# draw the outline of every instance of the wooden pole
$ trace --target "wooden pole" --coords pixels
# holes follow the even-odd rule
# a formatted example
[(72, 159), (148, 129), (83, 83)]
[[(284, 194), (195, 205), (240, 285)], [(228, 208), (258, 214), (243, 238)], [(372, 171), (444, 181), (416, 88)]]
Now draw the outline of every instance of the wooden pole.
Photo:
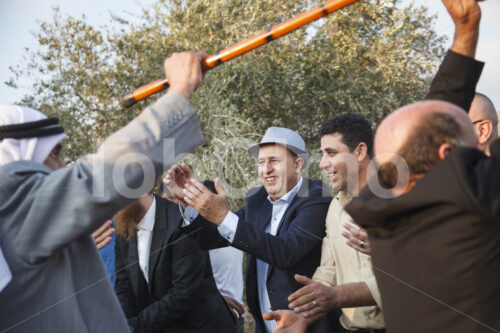
[[(333, 12), (343, 8), (359, 0), (330, 0), (323, 4), (307, 11), (283, 22), (262, 33), (247, 39), (205, 58), (202, 62), (202, 67), (204, 71), (208, 70), (257, 48), (298, 29), (327, 15)], [(124, 107), (130, 107), (139, 101), (168, 87), (168, 79), (164, 78), (150, 83), (138, 88), (131, 92), (123, 95), (119, 103)]]

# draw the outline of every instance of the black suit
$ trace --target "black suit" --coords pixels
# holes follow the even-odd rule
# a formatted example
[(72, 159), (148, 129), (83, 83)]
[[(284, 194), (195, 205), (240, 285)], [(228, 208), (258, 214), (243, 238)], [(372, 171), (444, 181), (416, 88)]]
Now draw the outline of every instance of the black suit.
[[(247, 253), (246, 286), (246, 295), (249, 308), (256, 322), (256, 332), (265, 332), (258, 295), (256, 260), (258, 258), (268, 263), (267, 289), (272, 309), (288, 309), (288, 296), (303, 286), (294, 280), (294, 274), (301, 274), (311, 278), (320, 262), (322, 240), (325, 235), (325, 220), (331, 198), (328, 189), (323, 188), (320, 182), (304, 179), (296, 197), (290, 203), (279, 225), (276, 237), (264, 231), (270, 222), (272, 211), (272, 205), (267, 199), (268, 194), (263, 187), (251, 190), (247, 196), (246, 205), (236, 213), (239, 217), (238, 226), (233, 241), (232, 246)], [(202, 248), (207, 249), (228, 246), (229, 242), (220, 235), (215, 225), (199, 216), (188, 226), (182, 230), (197, 240)], [(319, 320), (308, 328), (308, 332), (336, 332), (338, 324), (338, 313), (333, 312)]]
[[(392, 200), (379, 198), (366, 187), (346, 208), (353, 218), (368, 230), (372, 248), (372, 258), (374, 270), (381, 293), (386, 324), (388, 332), (461, 332), (466, 333), (499, 331), (500, 326), (500, 142), (498, 139), (491, 147), (491, 159), (475, 148), (454, 148), (447, 158), (436, 165), (407, 193)], [(443, 97), (468, 111), (483, 64), (455, 54), (448, 54), (432, 87), (438, 86), (441, 93), (431, 92), (430, 98), (437, 99)]]
[(116, 281), (115, 290), (131, 327), (137, 332), (236, 332), (236, 327), (227, 306), (218, 292), (213, 277), (208, 252), (200, 250), (196, 243), (180, 231), (177, 227), (181, 218), (178, 206), (156, 196), (156, 212), (151, 244), (148, 275), (149, 284), (146, 283), (138, 262), (137, 235), (133, 236), (129, 242), (118, 236), (115, 243)]

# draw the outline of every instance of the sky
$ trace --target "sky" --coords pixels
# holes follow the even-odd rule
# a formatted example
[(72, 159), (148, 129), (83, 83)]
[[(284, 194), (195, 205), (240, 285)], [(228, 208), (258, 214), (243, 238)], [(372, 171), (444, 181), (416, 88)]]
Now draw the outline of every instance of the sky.
[[(51, 21), (53, 12), (52, 8), (58, 6), (63, 14), (80, 17), (84, 14), (87, 18), (89, 23), (97, 27), (107, 24), (110, 20), (110, 12), (126, 17), (133, 23), (136, 19), (133, 13), (139, 13), (141, 8), (154, 2), (154, 0), (60, 0), (0, 0), (0, 40), (2, 45), (0, 55), (0, 104), (12, 104), (20, 100), (24, 94), (30, 93), (29, 87), (14, 90), (3, 83), (12, 75), (8, 67), (17, 65), (22, 58), (26, 47), (36, 48), (36, 40), (31, 33), (38, 29), (38, 21)], [(481, 33), (476, 58), (486, 63), (481, 79), (476, 90), (489, 96), (493, 100), (498, 112), (500, 109), (500, 0), (487, 0), (481, 4), (482, 12)], [(426, 5), (432, 14), (436, 13), (438, 17), (435, 27), (436, 32), (449, 36), (448, 44), (451, 45), (454, 29), (453, 23), (441, 2), (437, 0), (414, 0), (415, 5)], [(409, 0), (403, 0), (403, 3), (409, 3)]]

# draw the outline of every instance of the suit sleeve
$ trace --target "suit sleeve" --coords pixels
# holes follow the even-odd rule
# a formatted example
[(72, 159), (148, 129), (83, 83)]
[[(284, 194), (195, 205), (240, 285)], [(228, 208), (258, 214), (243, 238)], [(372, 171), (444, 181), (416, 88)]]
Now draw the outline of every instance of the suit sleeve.
[(116, 273), (115, 286), (115, 291), (126, 317), (128, 318), (136, 316), (136, 300), (133, 291), (128, 272), (126, 268), (126, 258), (128, 250), (128, 245), (118, 234), (115, 239), (115, 269)]
[(315, 248), (321, 246), (322, 240), (325, 234), (325, 219), (329, 204), (331, 198), (326, 198), (318, 197), (304, 199), (301, 204), (297, 207), (295, 216), (292, 216), (286, 231), (275, 236), (258, 229), (251, 223), (243, 218), (240, 218), (232, 246), (251, 254), (273, 266), (282, 270), (286, 270), (308, 255)]
[[(182, 232), (184, 233), (197, 242), (198, 246), (203, 250), (209, 250), (224, 247), (230, 246), (229, 242), (224, 238), (220, 234), (216, 225), (213, 223), (207, 220), (200, 215), (198, 215), (189, 225), (181, 228)], [(236, 213), (239, 217), (244, 214), (244, 207)]]
[[(183, 154), (192, 150), (203, 141), (198, 117), (193, 106), (181, 95), (174, 93), (167, 93), (154, 104), (146, 109), (128, 125), (109, 137), (99, 148), (97, 153), (85, 156), (77, 160), (74, 166), (58, 170), (46, 176), (40, 176), (21, 203), (16, 203), (19, 214), (25, 214), (24, 223), (19, 232), (13, 232), (9, 235), (19, 256), (29, 263), (34, 264), (49, 257), (55, 252), (85, 234), (90, 234), (122, 208), (131, 203), (134, 199), (126, 189), (137, 189), (147, 179), (152, 182), (162, 174), (164, 169), (175, 163)], [(12, 223), (20, 223), (19, 219), (12, 218)]]
[(155, 302), (139, 313), (137, 317), (133, 321), (129, 321), (132, 325), (135, 331), (142, 332), (162, 332), (165, 327), (176, 320), (185, 313), (190, 310), (192, 304), (198, 297), (198, 291), (204, 277), (205, 266), (208, 262), (205, 255), (196, 245), (193, 240), (179, 232), (179, 237), (172, 239), (171, 244), (172, 249), (171, 264), (169, 271), (171, 275), (172, 286), (167, 294), (164, 295), (159, 301)]
[(428, 94), (424, 99), (429, 100), (442, 100), (456, 105), (468, 112), (476, 91), (476, 86), (479, 80), (484, 64), (474, 59), (454, 52), (449, 50), (438, 70), (436, 75), (431, 84), (430, 90)]
[(498, 223), (500, 220), (500, 196), (498, 190), (500, 187), (500, 179), (499, 175), (500, 165), (500, 138), (494, 141), (490, 147), (491, 157), (483, 159), (478, 165), (475, 171), (477, 186), (477, 200), (484, 208), (485, 214), (490, 217), (491, 222)]

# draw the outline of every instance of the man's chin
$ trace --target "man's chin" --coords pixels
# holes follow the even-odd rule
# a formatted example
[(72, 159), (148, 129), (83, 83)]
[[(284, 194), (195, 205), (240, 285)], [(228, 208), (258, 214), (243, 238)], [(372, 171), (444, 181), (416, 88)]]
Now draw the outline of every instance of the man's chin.
[(268, 194), (268, 195), (272, 196), (278, 193), (279, 191), (273, 186), (263, 185), (263, 186)]
[(342, 184), (337, 181), (333, 182), (331, 182), (331, 187), (334, 192), (337, 192), (345, 190), (345, 188)]

